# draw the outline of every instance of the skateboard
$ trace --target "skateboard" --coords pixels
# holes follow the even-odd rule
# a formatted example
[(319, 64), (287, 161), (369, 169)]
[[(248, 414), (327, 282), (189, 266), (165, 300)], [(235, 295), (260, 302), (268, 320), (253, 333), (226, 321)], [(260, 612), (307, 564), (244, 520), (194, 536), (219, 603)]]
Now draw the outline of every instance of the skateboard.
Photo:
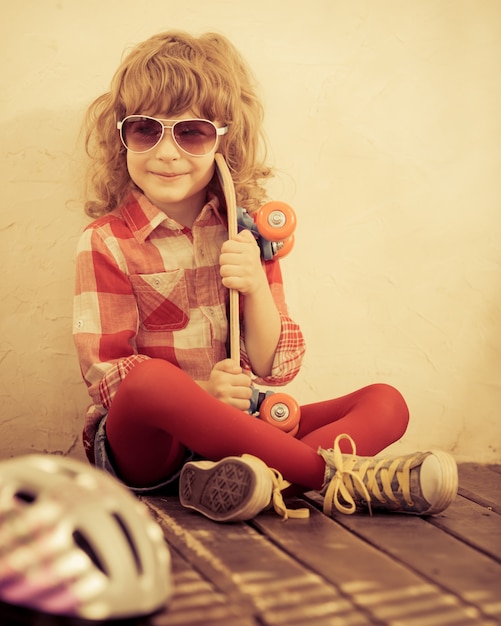
[[(240, 230), (246, 228), (254, 234), (264, 260), (269, 260), (275, 256), (282, 257), (289, 253), (294, 243), (293, 234), (296, 224), (295, 214), (290, 206), (282, 202), (270, 201), (258, 210), (255, 220), (242, 209), (236, 206), (236, 199), (233, 181), (224, 157), (218, 152), (215, 157), (217, 175), (224, 195), (227, 210), (228, 234), (230, 239), (234, 238)], [(251, 400), (251, 406), (248, 412), (292, 435), (296, 434), (299, 428), (300, 408), (296, 400), (284, 393), (261, 392), (254, 388)], [(240, 365), (240, 340), (239, 295), (237, 290), (229, 289), (229, 332), (230, 358)]]

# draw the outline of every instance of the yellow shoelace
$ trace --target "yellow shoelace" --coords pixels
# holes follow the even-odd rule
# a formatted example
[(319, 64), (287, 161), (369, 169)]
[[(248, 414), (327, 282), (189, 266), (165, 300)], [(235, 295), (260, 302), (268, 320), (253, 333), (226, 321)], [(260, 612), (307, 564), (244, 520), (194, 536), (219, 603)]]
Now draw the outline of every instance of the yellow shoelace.
[[(382, 503), (390, 501), (398, 503), (392, 486), (393, 478), (397, 478), (399, 492), (411, 507), (413, 503), (410, 492), (410, 471), (413, 459), (411, 455), (400, 468), (402, 457), (391, 460), (383, 458), (377, 459), (367, 458), (357, 469), (353, 469), (359, 460), (356, 456), (356, 445), (352, 438), (345, 433), (336, 437), (333, 450), (335, 473), (326, 490), (323, 509), (325, 514), (330, 515), (333, 505), (341, 513), (350, 514), (354, 513), (356, 509), (355, 497), (358, 493), (366, 502), (372, 516), (371, 500), (372, 496)], [(339, 442), (344, 439), (348, 440), (352, 448), (351, 454), (344, 454), (340, 451)], [(380, 489), (377, 479), (379, 475), (383, 490)], [(344, 505), (341, 498), (347, 503)]]
[(269, 469), (272, 475), (273, 488), (272, 495), (272, 502), (274, 509), (278, 515), (280, 515), (284, 521), (290, 518), (293, 519), (303, 519), (308, 518), (310, 514), (309, 509), (305, 508), (295, 509), (288, 509), (285, 504), (282, 494), (282, 491), (292, 484), (284, 480), (280, 472), (270, 467)]

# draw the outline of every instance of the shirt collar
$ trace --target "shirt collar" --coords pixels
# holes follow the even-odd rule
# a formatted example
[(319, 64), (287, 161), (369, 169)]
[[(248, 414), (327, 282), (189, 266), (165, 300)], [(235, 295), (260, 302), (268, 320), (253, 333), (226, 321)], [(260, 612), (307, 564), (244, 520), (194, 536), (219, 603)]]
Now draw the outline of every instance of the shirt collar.
[[(120, 210), (124, 220), (139, 243), (143, 243), (151, 234), (156, 228), (162, 224), (165, 228), (175, 231), (179, 231), (184, 230), (184, 227), (161, 211), (148, 200), (144, 194), (139, 191), (134, 190), (126, 200)], [(207, 202), (194, 223), (202, 225), (204, 222), (211, 221), (215, 217), (221, 224), (226, 225), (225, 219), (221, 214), (219, 210), (220, 204), (219, 199), (215, 193), (209, 190)]]

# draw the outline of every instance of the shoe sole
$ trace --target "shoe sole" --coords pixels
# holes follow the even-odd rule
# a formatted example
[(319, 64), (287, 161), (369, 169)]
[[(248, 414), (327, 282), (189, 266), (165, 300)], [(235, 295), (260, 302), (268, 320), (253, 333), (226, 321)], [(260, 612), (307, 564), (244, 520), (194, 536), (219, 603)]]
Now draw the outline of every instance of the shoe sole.
[(198, 511), (210, 519), (219, 522), (251, 520), (269, 504), (272, 491), (272, 483), (267, 468), (256, 467), (248, 460), (243, 460), (239, 457), (228, 457), (216, 463), (204, 461), (186, 463), (181, 472), (179, 489), (180, 501), (183, 506)]
[(443, 481), (441, 486), (441, 490), (436, 500), (430, 508), (425, 511), (424, 515), (432, 515), (440, 512), (444, 510), (453, 503), (456, 498), (458, 490), (458, 473), (457, 464), (454, 458), (448, 453), (441, 450), (432, 451), (433, 456), (439, 461), (442, 472)]

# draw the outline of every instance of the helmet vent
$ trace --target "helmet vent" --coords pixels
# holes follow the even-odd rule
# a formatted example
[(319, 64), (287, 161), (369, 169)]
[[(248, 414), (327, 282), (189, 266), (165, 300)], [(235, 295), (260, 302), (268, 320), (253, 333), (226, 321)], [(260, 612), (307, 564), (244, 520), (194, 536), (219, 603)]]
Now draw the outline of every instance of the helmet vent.
[(29, 491), (21, 490), (20, 490), (15, 493), (15, 498), (20, 501), (29, 504), (33, 503), (37, 498), (37, 495)]
[(143, 574), (143, 569), (142, 564), (136, 545), (128, 528), (125, 522), (121, 516), (117, 513), (113, 513), (113, 516), (120, 528), (129, 546), (134, 559), (137, 571), (139, 574)]
[(76, 544), (82, 551), (86, 553), (95, 566), (100, 570), (107, 576), (109, 575), (101, 560), (94, 549), (89, 541), (82, 532), (76, 529), (73, 533), (73, 538)]

